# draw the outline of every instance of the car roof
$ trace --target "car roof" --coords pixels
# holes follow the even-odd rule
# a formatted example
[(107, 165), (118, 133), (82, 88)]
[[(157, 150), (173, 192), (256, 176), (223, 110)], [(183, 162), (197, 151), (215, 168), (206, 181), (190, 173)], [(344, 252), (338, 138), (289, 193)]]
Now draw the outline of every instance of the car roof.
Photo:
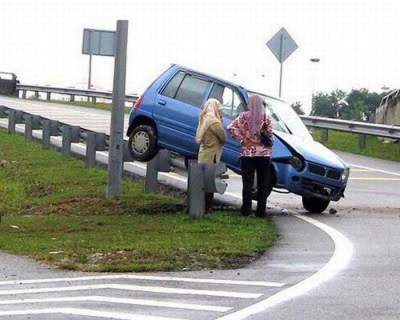
[(285, 101), (279, 98), (263, 93), (258, 92), (253, 90), (250, 90), (236, 83), (222, 79), (213, 75), (209, 74), (190, 68), (177, 64), (172, 64), (173, 69), (181, 69), (186, 71), (193, 72), (206, 77), (212, 78), (218, 81), (225, 83), (234, 87), (239, 87), (245, 91), (257, 94), (268, 97), (269, 98), (283, 102), (285, 102)]

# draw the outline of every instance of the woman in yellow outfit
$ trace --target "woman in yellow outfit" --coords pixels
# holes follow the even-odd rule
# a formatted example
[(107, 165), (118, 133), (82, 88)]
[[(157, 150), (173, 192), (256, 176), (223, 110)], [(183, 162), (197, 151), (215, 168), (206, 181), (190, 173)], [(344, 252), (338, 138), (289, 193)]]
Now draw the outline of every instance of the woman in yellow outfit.
[[(221, 158), (223, 147), (226, 142), (226, 136), (223, 124), (222, 114), (220, 110), (222, 107), (221, 103), (215, 99), (208, 99), (204, 105), (202, 112), (200, 113), (199, 122), (196, 134), (196, 141), (200, 146), (198, 156), (198, 163), (206, 163), (210, 164), (219, 162)], [(206, 210), (210, 212), (212, 205), (213, 197), (213, 193), (206, 194)]]

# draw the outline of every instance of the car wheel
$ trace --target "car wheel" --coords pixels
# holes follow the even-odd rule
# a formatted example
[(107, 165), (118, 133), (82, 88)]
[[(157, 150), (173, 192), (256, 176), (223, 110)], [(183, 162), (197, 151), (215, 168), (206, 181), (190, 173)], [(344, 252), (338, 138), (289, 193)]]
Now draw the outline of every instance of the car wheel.
[(139, 125), (133, 129), (130, 135), (128, 144), (129, 146), (129, 150), (132, 156), (136, 160), (146, 162), (151, 160), (155, 156), (157, 152), (157, 136), (154, 127), (150, 125)]
[(302, 202), (305, 209), (310, 212), (313, 213), (322, 213), (328, 206), (330, 202), (330, 200), (325, 200), (320, 198), (312, 197), (307, 197), (303, 196), (302, 198)]

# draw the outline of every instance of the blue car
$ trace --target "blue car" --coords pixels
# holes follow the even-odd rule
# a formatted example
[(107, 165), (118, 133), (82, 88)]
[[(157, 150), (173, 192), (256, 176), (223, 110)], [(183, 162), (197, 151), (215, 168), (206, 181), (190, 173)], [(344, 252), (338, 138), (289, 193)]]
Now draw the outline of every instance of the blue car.
[[(331, 201), (337, 201), (343, 196), (350, 170), (338, 156), (314, 140), (301, 120), (288, 104), (281, 100), (264, 94), (254, 92), (236, 84), (178, 65), (173, 65), (155, 80), (135, 103), (131, 112), (127, 132), (129, 139), (129, 149), (135, 160), (148, 161), (154, 156), (159, 148), (168, 149), (181, 155), (188, 159), (197, 159), (198, 144), (194, 141), (201, 107), (208, 98), (216, 98), (222, 103), (225, 127), (242, 112), (246, 110), (249, 97), (255, 94), (262, 96), (266, 103), (266, 112), (271, 116), (274, 132), (274, 141), (271, 171), (273, 179), (273, 186), (302, 196), (304, 208), (311, 212), (323, 212)], [(222, 159), (231, 170), (240, 174), (241, 145), (232, 138), (228, 139), (223, 151)]]

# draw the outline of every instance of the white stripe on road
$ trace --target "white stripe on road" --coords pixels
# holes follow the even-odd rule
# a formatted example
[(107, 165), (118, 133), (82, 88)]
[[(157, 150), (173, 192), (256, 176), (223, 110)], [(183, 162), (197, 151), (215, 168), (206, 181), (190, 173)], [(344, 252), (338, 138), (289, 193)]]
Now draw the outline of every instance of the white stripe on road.
[(320, 270), (308, 278), (300, 282), (293, 286), (281, 291), (274, 295), (253, 305), (238, 311), (219, 318), (216, 320), (240, 320), (245, 319), (253, 315), (264, 311), (283, 302), (293, 299), (302, 295), (317, 287), (323, 283), (331, 279), (348, 266), (353, 254), (353, 244), (342, 234), (333, 228), (316, 220), (306, 216), (298, 215), (293, 215), (317, 227), (329, 235), (334, 242), (335, 246), (335, 250), (333, 255), (327, 264)]
[(180, 309), (199, 310), (203, 311), (226, 312), (233, 308), (227, 307), (218, 306), (210, 305), (205, 305), (182, 303), (167, 302), (154, 300), (136, 299), (122, 298), (118, 298), (99, 296), (79, 296), (77, 297), (47, 298), (41, 299), (24, 299), (8, 300), (0, 301), (0, 305), (8, 305), (31, 304), (41, 303), (64, 302), (97, 302), (119, 304), (138, 305), (160, 307)]
[(378, 169), (365, 166), (362, 166), (354, 164), (349, 163), (348, 165), (363, 169), (373, 171), (384, 173), (390, 175), (399, 176), (400, 178), (400, 173), (398, 173), (390, 171)]
[(92, 276), (61, 278), (33, 279), (34, 280), (23, 280), (1, 281), (0, 286), (8, 285), (31, 284), (45, 283), (60, 282), (70, 282), (102, 280), (116, 280), (120, 279), (127, 280), (138, 280), (178, 282), (198, 283), (219, 284), (236, 285), (253, 286), (276, 287), (281, 287), (285, 285), (284, 283), (273, 282), (257, 281), (248, 281), (226, 280), (199, 278), (172, 277), (164, 276), (151, 276), (141, 275), (122, 274), (118, 275)]
[(101, 311), (97, 311), (88, 309), (68, 308), (50, 308), (46, 309), (33, 309), (29, 310), (7, 311), (0, 311), (0, 316), (9, 316), (28, 315), (51, 314), (64, 314), (81, 316), (113, 319), (124, 320), (184, 320), (184, 319), (161, 317), (157, 316), (153, 316), (134, 314), (114, 312)]
[(0, 296), (8, 295), (27, 294), (38, 293), (61, 292), (91, 290), (109, 289), (120, 290), (135, 291), (159, 293), (191, 295), (200, 295), (222, 297), (249, 299), (259, 298), (262, 294), (242, 292), (219, 291), (215, 290), (202, 290), (186, 289), (162, 287), (143, 286), (131, 285), (109, 284), (102, 284), (100, 285), (72, 286), (68, 287), (60, 287), (42, 288), (28, 289), (6, 290), (0, 290)]

